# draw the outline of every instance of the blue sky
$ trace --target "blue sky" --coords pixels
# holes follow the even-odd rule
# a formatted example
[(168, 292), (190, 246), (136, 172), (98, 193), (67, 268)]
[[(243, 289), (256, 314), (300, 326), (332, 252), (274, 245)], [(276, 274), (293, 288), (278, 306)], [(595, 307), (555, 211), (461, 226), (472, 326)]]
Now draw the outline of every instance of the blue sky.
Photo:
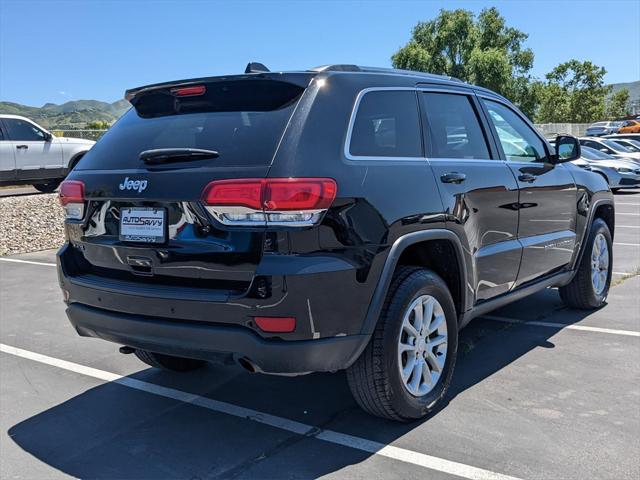
[(607, 83), (640, 80), (640, 4), (639, 0), (561, 1), (395, 1), (227, 1), (62, 1), (0, 0), (0, 99), (38, 106), (48, 102), (60, 103), (72, 99), (93, 99), (112, 101), (122, 98), (124, 89), (148, 83), (181, 78), (241, 72), (248, 61), (260, 61), (272, 69), (302, 69), (328, 63), (352, 63), (376, 66), (390, 66), (390, 56), (409, 39), (412, 27), (419, 21), (434, 17), (440, 8), (464, 8), (477, 12), (487, 6), (497, 6), (509, 24), (529, 34), (527, 45), (535, 51), (534, 75), (541, 77), (558, 63), (573, 58), (592, 61), (608, 70)]

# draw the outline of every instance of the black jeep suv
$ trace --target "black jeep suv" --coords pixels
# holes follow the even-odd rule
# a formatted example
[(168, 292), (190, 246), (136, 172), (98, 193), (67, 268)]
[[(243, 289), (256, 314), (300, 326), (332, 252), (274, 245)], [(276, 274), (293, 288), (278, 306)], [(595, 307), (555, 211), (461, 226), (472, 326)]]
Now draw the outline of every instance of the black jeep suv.
[(406, 71), (336, 65), (296, 72), (273, 72), (250, 65), (244, 74), (161, 83), (130, 90), (125, 95), (133, 106), (83, 158), (60, 188), (68, 241), (58, 253), (59, 277), (70, 321), (80, 335), (116, 342), (151, 366), (186, 371), (213, 360), (233, 360), (249, 371), (290, 375), (346, 369), (349, 385), (359, 405), (374, 415), (404, 421), (424, 416), (443, 398), (453, 374), (459, 330), (473, 318), (547, 287), (557, 287), (568, 306), (597, 309), (606, 301), (611, 275), (614, 204), (603, 178), (565, 162), (579, 157), (581, 147), (573, 136), (556, 138), (557, 153), (511, 103), (493, 92), (446, 77)]

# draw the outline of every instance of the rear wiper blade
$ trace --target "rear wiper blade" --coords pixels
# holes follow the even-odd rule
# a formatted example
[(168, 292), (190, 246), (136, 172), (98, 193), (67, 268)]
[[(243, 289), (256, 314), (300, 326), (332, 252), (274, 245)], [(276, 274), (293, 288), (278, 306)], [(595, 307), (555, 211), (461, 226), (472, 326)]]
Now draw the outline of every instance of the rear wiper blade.
[(215, 158), (219, 157), (219, 153), (216, 151), (203, 149), (185, 148), (165, 148), (161, 149), (155, 149), (143, 151), (139, 154), (139, 158), (147, 164), (153, 165), (176, 162)]

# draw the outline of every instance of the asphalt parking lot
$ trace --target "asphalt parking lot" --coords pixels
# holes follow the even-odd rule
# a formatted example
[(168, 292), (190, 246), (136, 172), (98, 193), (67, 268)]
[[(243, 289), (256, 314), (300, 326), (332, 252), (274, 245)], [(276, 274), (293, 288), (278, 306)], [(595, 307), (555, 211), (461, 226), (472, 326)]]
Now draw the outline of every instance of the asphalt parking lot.
[(225, 478), (405, 478), (536, 479), (640, 479), (640, 223), (640, 191), (616, 195), (616, 231), (614, 243), (614, 283), (606, 307), (592, 313), (567, 310), (551, 289), (477, 319), (462, 332), (457, 368), (446, 406), (424, 421), (403, 425), (373, 418), (362, 412), (351, 398), (343, 373), (286, 378), (248, 374), (237, 367), (211, 365), (202, 371), (175, 375), (148, 368), (134, 357), (119, 354), (116, 344), (78, 337), (67, 322), (53, 264), (55, 252), (47, 251), (0, 259), (0, 478)]

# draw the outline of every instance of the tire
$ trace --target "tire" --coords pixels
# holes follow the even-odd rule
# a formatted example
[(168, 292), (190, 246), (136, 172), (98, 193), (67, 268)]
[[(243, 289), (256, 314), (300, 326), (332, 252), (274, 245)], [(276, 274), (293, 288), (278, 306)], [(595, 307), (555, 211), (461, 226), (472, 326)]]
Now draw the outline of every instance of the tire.
[(141, 361), (152, 367), (177, 372), (186, 372), (195, 370), (205, 365), (205, 361), (187, 358), (178, 357), (141, 350), (136, 349), (134, 353)]
[[(362, 354), (346, 372), (350, 389), (357, 403), (366, 411), (375, 416), (404, 422), (422, 418), (432, 411), (443, 398), (451, 381), (457, 353), (458, 329), (456, 313), (452, 297), (444, 281), (435, 272), (415, 267), (400, 267), (395, 273), (376, 328), (369, 343)], [(409, 362), (409, 356), (416, 354), (416, 363), (419, 357), (427, 361), (429, 346), (422, 343), (417, 352), (409, 351), (399, 355), (400, 342), (412, 343), (412, 339), (406, 335), (405, 325), (406, 319), (416, 318), (410, 307), (424, 298), (431, 298), (437, 300), (439, 315), (431, 318), (440, 318), (444, 316), (441, 325), (446, 325), (446, 343), (441, 347), (435, 347), (435, 354), (445, 359), (439, 375), (430, 390), (417, 394), (411, 393), (407, 384), (412, 382), (402, 379), (401, 370), (403, 362)], [(435, 336), (441, 336), (441, 329), (434, 331)], [(424, 376), (419, 381), (421, 388)], [(411, 372), (409, 379), (415, 378)], [(444, 346), (446, 353), (441, 351)]]
[(53, 193), (58, 186), (60, 185), (61, 181), (59, 180), (54, 180), (49, 182), (40, 184), (34, 184), (33, 187), (39, 191), (43, 193)]
[[(607, 224), (601, 218), (595, 218), (590, 228), (582, 257), (575, 276), (569, 284), (559, 288), (560, 295), (565, 304), (572, 308), (588, 310), (600, 308), (604, 305), (609, 291), (612, 272), (612, 238)], [(599, 289), (594, 285), (592, 265), (596, 238), (600, 241), (602, 237), (606, 243), (607, 250), (606, 269), (606, 275), (599, 274), (600, 281), (604, 280), (604, 284), (598, 284)], [(598, 268), (604, 267), (603, 262), (599, 262)]]

